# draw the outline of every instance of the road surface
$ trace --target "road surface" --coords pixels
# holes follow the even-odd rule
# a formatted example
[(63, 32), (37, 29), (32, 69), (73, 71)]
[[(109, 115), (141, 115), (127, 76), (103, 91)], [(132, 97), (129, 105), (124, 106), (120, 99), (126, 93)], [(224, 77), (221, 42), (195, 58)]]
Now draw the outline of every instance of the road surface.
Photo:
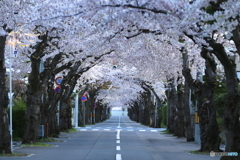
[(177, 138), (169, 134), (160, 133), (160, 131), (165, 129), (159, 128), (151, 128), (132, 121), (128, 117), (126, 113), (122, 117), (122, 111), (112, 111), (112, 115), (111, 118), (101, 123), (78, 128), (78, 132), (72, 133), (61, 133), (59, 140), (63, 142), (46, 142), (55, 146), (53, 147), (26, 147), (15, 149), (14, 152), (21, 153), (26, 153), (31, 154), (27, 157), (16, 157), (12, 158), (0, 157), (0, 160), (5, 159), (18, 160), (22, 159), (27, 160), (177, 160), (216, 160), (221, 158), (219, 157), (211, 157), (208, 155), (197, 155), (188, 153), (188, 151), (199, 150), (199, 145), (193, 142), (186, 142), (186, 138)]

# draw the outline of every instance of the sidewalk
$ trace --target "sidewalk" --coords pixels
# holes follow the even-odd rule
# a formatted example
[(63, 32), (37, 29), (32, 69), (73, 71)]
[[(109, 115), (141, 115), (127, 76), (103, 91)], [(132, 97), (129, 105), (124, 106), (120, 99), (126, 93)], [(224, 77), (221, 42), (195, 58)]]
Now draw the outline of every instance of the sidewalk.
[(192, 151), (196, 151), (200, 149), (200, 144), (198, 144), (195, 142), (187, 142), (185, 137), (181, 138), (176, 138), (178, 137), (171, 135), (173, 134), (168, 134), (161, 132), (160, 131), (160, 135), (158, 139), (159, 140), (159, 144), (156, 150), (160, 152), (161, 155), (165, 154), (166, 159), (170, 158), (169, 157), (173, 158), (174, 157), (177, 159), (184, 159), (188, 160), (191, 155), (192, 155), (192, 158), (196, 160), (202, 159), (207, 160), (218, 160), (222, 157), (217, 156), (211, 157), (210, 154), (205, 155), (201, 154), (192, 154), (188, 152)]

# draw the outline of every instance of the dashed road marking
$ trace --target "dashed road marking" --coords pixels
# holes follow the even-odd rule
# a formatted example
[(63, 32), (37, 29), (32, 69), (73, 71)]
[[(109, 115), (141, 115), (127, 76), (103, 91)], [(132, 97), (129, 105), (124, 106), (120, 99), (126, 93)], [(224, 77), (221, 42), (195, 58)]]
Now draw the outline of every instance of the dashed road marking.
[(117, 140), (116, 143), (120, 143), (120, 140)]
[(147, 131), (145, 130), (138, 130), (141, 131)]
[(110, 129), (104, 129), (104, 131), (110, 131)]
[(82, 129), (79, 131), (87, 131), (87, 129)]
[(100, 129), (92, 129), (92, 131), (98, 131)]
[(126, 131), (135, 131), (133, 129), (129, 129)]
[(157, 132), (157, 130), (151, 130), (151, 132)]
[(116, 150), (121, 150), (121, 147), (120, 146), (116, 146)]
[(120, 139), (120, 130), (117, 130), (117, 132), (116, 139)]
[(116, 160), (122, 160), (121, 155), (122, 154), (116, 154)]

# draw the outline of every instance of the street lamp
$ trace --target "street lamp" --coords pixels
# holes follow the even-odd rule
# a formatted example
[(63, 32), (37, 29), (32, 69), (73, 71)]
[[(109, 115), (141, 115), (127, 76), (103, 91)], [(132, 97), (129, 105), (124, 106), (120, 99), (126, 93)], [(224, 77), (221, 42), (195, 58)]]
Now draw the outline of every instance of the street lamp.
[(12, 88), (12, 62), (11, 57), (12, 59), (12, 52), (13, 54), (12, 49), (12, 48), (10, 45), (9, 58), (9, 99), (10, 115), (10, 123), (9, 125), (10, 129), (9, 127), (11, 139), (10, 142), (11, 152), (13, 151), (12, 146), (12, 95), (13, 97)]
[[(12, 88), (12, 62), (11, 57), (12, 59), (12, 55), (13, 53), (15, 58), (17, 55), (17, 51), (15, 50), (14, 52), (13, 49), (15, 45), (14, 43), (13, 46), (14, 44), (13, 48), (10, 44), (9, 59), (9, 70), (10, 68), (9, 73), (9, 99), (10, 115), (10, 122), (9, 126), (10, 134), (10, 146), (11, 152), (13, 151), (12, 136), (12, 103), (13, 105), (12, 100), (12, 95), (13, 97)], [(15, 15), (19, 13), (18, 12), (14, 12)], [(14, 27), (15, 29), (15, 26)]]

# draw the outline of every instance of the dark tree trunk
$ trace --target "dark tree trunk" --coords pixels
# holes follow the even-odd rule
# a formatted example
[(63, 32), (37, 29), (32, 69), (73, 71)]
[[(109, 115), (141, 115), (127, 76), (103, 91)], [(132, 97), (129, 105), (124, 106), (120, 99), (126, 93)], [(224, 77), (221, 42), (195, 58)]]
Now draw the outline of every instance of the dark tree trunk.
[(27, 96), (27, 108), (25, 118), (25, 125), (24, 134), (22, 142), (25, 143), (36, 142), (38, 137), (38, 131), (40, 123), (41, 114), (40, 109), (42, 103), (40, 102), (42, 101), (41, 98), (42, 93), (41, 92), (41, 85), (39, 80), (40, 78), (39, 73), (40, 59), (35, 57), (33, 54), (31, 57), (31, 66), (32, 70), (29, 76), (29, 82)]
[(61, 100), (60, 103), (60, 130), (63, 131), (67, 131), (67, 130), (72, 128), (72, 124), (71, 117), (72, 117), (71, 112), (72, 114), (71, 100), (69, 99), (67, 100)]
[(196, 97), (198, 101), (198, 107), (200, 131), (201, 146), (200, 151), (219, 151), (220, 144), (219, 129), (216, 119), (216, 110), (213, 104), (213, 99), (214, 91), (216, 80), (215, 78), (216, 66), (213, 56), (209, 53), (207, 49), (203, 48), (202, 47), (201, 55), (205, 60), (206, 67), (205, 72), (205, 79), (204, 83), (203, 83), (198, 80), (194, 82), (191, 76), (190, 69), (184, 69), (183, 72), (185, 78), (188, 83), (191, 84), (191, 88), (194, 90)]
[(184, 137), (185, 135), (184, 119), (184, 104), (183, 102), (184, 98), (183, 87), (182, 83), (180, 79), (183, 79), (180, 77), (178, 77), (177, 93), (178, 98), (176, 99), (178, 99), (177, 108), (177, 130), (176, 135), (179, 137)]
[(176, 109), (177, 103), (177, 96), (175, 86), (175, 82), (174, 78), (170, 78), (169, 80), (168, 78), (168, 86), (166, 92), (167, 97), (168, 101), (167, 112), (167, 123), (168, 121), (167, 125), (167, 129), (168, 129), (170, 133), (176, 134), (177, 126), (177, 120), (176, 122), (177, 117), (177, 113)]
[[(192, 141), (194, 141), (194, 129), (193, 129), (191, 116), (190, 109), (191, 105), (190, 107), (190, 91), (189, 82), (187, 81), (185, 81), (184, 90), (184, 98), (183, 96), (184, 102), (184, 104), (185, 108), (184, 106), (185, 121), (186, 135), (185, 134), (187, 141), (187, 142)], [(189, 65), (188, 57), (187, 53), (184, 53), (183, 51), (183, 69), (184, 70), (188, 69)], [(183, 72), (185, 71), (183, 71), (181, 71)]]
[[(214, 53), (218, 59), (224, 67), (224, 69), (226, 80), (227, 91), (226, 100), (224, 106), (224, 122), (226, 133), (225, 131), (226, 137), (226, 146), (225, 151), (228, 152), (238, 152), (238, 157), (232, 157), (230, 158), (236, 160), (240, 158), (240, 133), (239, 112), (239, 106), (240, 102), (239, 97), (239, 89), (238, 91), (239, 82), (237, 77), (235, 60), (230, 58), (225, 51), (225, 50), (222, 44), (217, 43), (213, 40), (208, 38), (208, 42), (213, 49), (214, 49)], [(236, 45), (240, 42), (236, 43)], [(230, 157), (226, 157), (226, 159), (228, 158)]]
[(137, 101), (136, 99), (136, 101), (132, 101), (129, 105), (130, 107), (128, 109), (128, 115), (130, 119), (134, 121), (139, 122), (139, 107)]
[(0, 94), (1, 92), (0, 97), (0, 153), (12, 153), (11, 148), (11, 143), (10, 145), (11, 139), (11, 138), (9, 130), (9, 126), (8, 109), (8, 96), (6, 88), (6, 75), (5, 60), (4, 51), (5, 53), (5, 48), (6, 36), (0, 36)]
[(41, 109), (41, 113), (42, 117), (41, 122), (42, 125), (48, 126), (47, 130), (48, 130), (47, 134), (44, 136), (53, 135), (59, 135), (60, 133), (57, 117), (57, 113), (59, 113), (57, 106), (58, 106), (59, 99), (61, 98), (60, 94), (56, 94), (58, 93), (54, 91), (54, 85), (55, 77), (58, 73), (71, 66), (71, 62), (65, 64), (60, 67), (55, 67), (61, 62), (63, 53), (59, 53), (53, 57), (50, 57), (45, 60), (44, 65), (44, 70), (41, 74), (41, 81), (45, 84), (42, 88), (42, 93), (44, 97), (43, 100), (43, 104)]
[(36, 142), (38, 137), (38, 133), (39, 127), (41, 120), (41, 107), (43, 107), (42, 92), (42, 88), (44, 88), (44, 83), (39, 70), (40, 66), (41, 58), (45, 55), (44, 50), (48, 45), (48, 42), (49, 38), (47, 34), (41, 35), (38, 38), (42, 40), (42, 41), (38, 43), (34, 46), (35, 52), (33, 53), (32, 54), (30, 58), (31, 62), (31, 69), (32, 69), (28, 79), (29, 85), (28, 83), (27, 102), (27, 108), (25, 116), (25, 125), (23, 138), (22, 142), (25, 143)]

